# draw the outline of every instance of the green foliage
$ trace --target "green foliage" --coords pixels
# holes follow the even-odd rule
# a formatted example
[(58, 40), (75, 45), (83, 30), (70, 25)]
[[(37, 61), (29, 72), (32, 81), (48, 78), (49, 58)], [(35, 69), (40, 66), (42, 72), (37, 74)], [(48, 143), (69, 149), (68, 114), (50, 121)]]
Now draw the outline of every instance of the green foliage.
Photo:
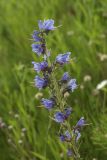
[[(46, 110), (38, 107), (39, 105), (39, 100), (35, 98), (35, 94), (37, 98), (38, 90), (33, 87), (33, 83), (31, 83), (35, 74), (30, 67), (32, 67), (31, 62), (35, 57), (31, 50), (31, 35), (33, 30), (37, 28), (37, 19), (43, 19), (54, 18), (56, 26), (63, 24), (62, 26), (51, 34), (49, 36), (47, 40), (48, 42), (48, 48), (51, 48), (53, 60), (58, 53), (63, 53), (67, 51), (72, 51), (72, 57), (76, 57), (75, 63), (71, 63), (69, 68), (65, 67), (64, 70), (68, 70), (71, 72), (71, 76), (77, 78), (78, 83), (79, 85), (78, 90), (69, 97), (69, 102), (72, 106), (74, 110), (73, 115), (73, 123), (77, 121), (83, 115), (91, 125), (87, 126), (83, 132), (80, 144), (81, 157), (85, 160), (89, 160), (95, 158), (99, 160), (106, 160), (107, 152), (106, 154), (107, 145), (106, 134), (107, 130), (106, 123), (107, 125), (106, 111), (107, 99), (106, 92), (100, 91), (98, 95), (95, 90), (96, 87), (99, 82), (107, 78), (106, 67), (107, 69), (107, 60), (103, 61), (100, 61), (99, 54), (107, 54), (107, 33), (106, 29), (107, 25), (107, 0), (74, 0), (76, 1), (70, 0), (69, 1), (63, 0), (32, 0), (28, 1), (24, 0), (1, 0), (0, 3), (0, 74), (0, 116), (6, 124), (6, 128), (0, 128), (0, 160), (30, 160), (34, 159), (43, 160), (63, 160), (67, 159), (66, 154), (66, 147), (59, 142), (56, 131), (57, 126), (52, 122), (51, 128), (48, 126), (49, 122), (48, 114)], [(84, 82), (84, 76), (89, 75), (91, 76), (91, 81)], [(44, 95), (48, 94), (45, 90)], [(23, 131), (25, 127), (26, 131)]]

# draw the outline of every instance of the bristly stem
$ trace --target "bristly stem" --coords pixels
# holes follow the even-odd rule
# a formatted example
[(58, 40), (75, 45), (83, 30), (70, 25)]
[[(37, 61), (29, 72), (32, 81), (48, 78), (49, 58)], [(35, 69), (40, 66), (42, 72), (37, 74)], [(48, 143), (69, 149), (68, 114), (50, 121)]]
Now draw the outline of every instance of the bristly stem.
[[(60, 91), (60, 88), (56, 79), (56, 77), (54, 71), (51, 73), (51, 79), (50, 77), (51, 81), (52, 89), (51, 87), (52, 91), (52, 94), (54, 91), (54, 93), (53, 97), (54, 95), (57, 99), (57, 104), (59, 107), (59, 111), (60, 109), (63, 113), (64, 109), (64, 104), (65, 106), (63, 99), (63, 97)], [(79, 160), (80, 156), (78, 152), (77, 148), (74, 143), (75, 142), (72, 143), (71, 141), (71, 146), (74, 152), (74, 156), (75, 154), (74, 159), (75, 160)], [(68, 122), (69, 121), (65, 121), (67, 122), (67, 127), (68, 125), (67, 130), (69, 130), (69, 132), (72, 132), (71, 128)], [(52, 65), (49, 57), (47, 56), (47, 59), (49, 65), (51, 66)], [(46, 55), (49, 55), (48, 54), (48, 49), (46, 48), (46, 52), (47, 50)], [(59, 130), (59, 134), (60, 132), (60, 131), (62, 127), (62, 125)], [(49, 126), (51, 127), (50, 124)], [(46, 44), (44, 45), (46, 46)]]
[[(39, 28), (39, 31), (35, 31), (33, 35), (34, 44), (32, 44), (32, 50), (39, 56), (43, 55), (44, 61), (39, 63), (33, 62), (34, 66), (34, 69), (38, 72), (36, 73), (42, 72), (42, 78), (37, 75), (35, 78), (35, 86), (39, 89), (43, 89), (47, 87), (48, 87), (48, 92), (50, 96), (50, 98), (48, 99), (42, 98), (41, 102), (45, 109), (46, 108), (49, 112), (49, 116), (50, 120), (49, 121), (49, 125), (47, 131), (47, 139), (48, 137), (49, 130), (51, 126), (51, 121), (54, 120), (54, 122), (58, 123), (59, 125), (58, 135), (60, 139), (63, 143), (67, 145), (67, 155), (73, 160), (79, 160), (80, 156), (78, 152), (78, 141), (81, 135), (80, 132), (83, 127), (86, 123), (85, 122), (84, 117), (81, 117), (79, 121), (77, 122), (75, 126), (71, 127), (70, 122), (70, 117), (72, 113), (72, 109), (70, 104), (68, 106), (67, 99), (65, 96), (66, 93), (68, 93), (72, 92), (77, 88), (76, 79), (72, 79), (68, 73), (69, 72), (65, 72), (62, 77), (62, 78), (58, 80), (57, 77), (58, 68), (63, 66), (64, 65), (69, 63), (70, 61), (70, 56), (71, 52), (67, 52), (64, 54), (59, 54), (56, 58), (54, 62), (51, 62), (49, 52), (46, 45), (46, 36), (50, 33), (48, 32), (52, 31), (56, 29), (56, 27), (54, 27), (54, 20), (50, 19), (51, 20), (42, 21), (40, 20), (38, 24)], [(48, 144), (46, 144), (45, 149), (47, 145)], [(45, 154), (46, 156), (46, 152), (45, 150)], [(37, 44), (34, 43), (36, 42)]]

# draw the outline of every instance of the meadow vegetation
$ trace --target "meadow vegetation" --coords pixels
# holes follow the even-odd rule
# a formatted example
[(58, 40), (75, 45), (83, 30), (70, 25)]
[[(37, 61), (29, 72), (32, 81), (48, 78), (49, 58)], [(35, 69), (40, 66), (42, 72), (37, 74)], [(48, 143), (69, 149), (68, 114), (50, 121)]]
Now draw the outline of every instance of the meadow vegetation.
[[(98, 90), (96, 87), (99, 83), (107, 78), (107, 0), (49, 0), (32, 0), (28, 1), (24, 0), (1, 0), (0, 3), (0, 92), (0, 160), (66, 160), (65, 147), (59, 140), (56, 133), (56, 126), (53, 122), (48, 134), (48, 124), (49, 120), (47, 110), (36, 107), (39, 105), (39, 97), (43, 96), (32, 84), (35, 74), (32, 68), (32, 60), (36, 61), (36, 57), (31, 50), (31, 35), (33, 30), (37, 29), (37, 21), (40, 19), (49, 19), (51, 18), (55, 20), (55, 26), (63, 25), (55, 31), (47, 38), (48, 46), (51, 49), (53, 60), (58, 53), (64, 53), (67, 51), (71, 51), (74, 62), (64, 69), (70, 72), (72, 77), (76, 77), (79, 85), (77, 90), (69, 96), (69, 104), (72, 103), (73, 113), (73, 120), (72, 124), (82, 116), (84, 116), (87, 121), (90, 125), (85, 128), (82, 132), (82, 136), (80, 142), (80, 147), (81, 159), (86, 160), (107, 160), (107, 89), (106, 85), (103, 89)], [(46, 89), (44, 95), (48, 94)], [(60, 71), (62, 76), (63, 71)]]

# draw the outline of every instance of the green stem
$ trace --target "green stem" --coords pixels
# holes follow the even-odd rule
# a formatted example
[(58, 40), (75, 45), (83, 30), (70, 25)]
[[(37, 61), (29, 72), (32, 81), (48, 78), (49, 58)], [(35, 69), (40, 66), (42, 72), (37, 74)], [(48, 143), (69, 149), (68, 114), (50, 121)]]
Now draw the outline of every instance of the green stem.
[[(65, 100), (62, 94), (61, 89), (57, 81), (55, 73), (55, 70), (53, 70), (50, 75), (50, 87), (49, 85), (51, 92), (52, 96), (55, 96), (56, 98), (57, 105), (62, 112), (64, 111), (64, 108), (66, 104)], [(80, 155), (79, 155), (77, 147), (75, 143), (75, 137), (73, 136), (71, 141), (70, 144), (68, 144), (72, 149), (74, 153), (74, 157), (73, 155), (72, 160), (78, 160), (80, 159)], [(50, 68), (52, 64), (51, 63), (50, 59), (48, 55), (48, 51), (45, 45), (45, 54), (47, 55), (47, 59), (48, 65)], [(67, 126), (67, 130), (71, 131), (69, 132), (72, 133), (72, 130), (68, 121), (66, 121), (65, 124)], [(50, 118), (48, 127), (47, 132), (47, 140), (48, 138), (48, 133), (51, 126), (51, 123), (52, 119)], [(43, 43), (46, 44), (44, 36), (45, 36), (42, 32), (43, 39)], [(61, 124), (60, 128), (59, 133), (60, 131), (61, 130), (63, 126)], [(46, 145), (45, 147), (45, 158), (46, 156)], [(51, 118), (51, 113), (50, 116)]]

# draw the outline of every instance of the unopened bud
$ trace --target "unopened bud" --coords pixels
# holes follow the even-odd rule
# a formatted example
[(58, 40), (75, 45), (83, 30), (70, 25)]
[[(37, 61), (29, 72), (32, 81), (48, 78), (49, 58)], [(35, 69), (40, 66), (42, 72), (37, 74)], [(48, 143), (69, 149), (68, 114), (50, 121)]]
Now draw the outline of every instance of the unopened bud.
[(39, 92), (35, 95), (36, 100), (37, 99), (41, 99), (43, 97), (43, 93)]
[(66, 98), (70, 96), (69, 92), (65, 92), (64, 94), (64, 98)]

